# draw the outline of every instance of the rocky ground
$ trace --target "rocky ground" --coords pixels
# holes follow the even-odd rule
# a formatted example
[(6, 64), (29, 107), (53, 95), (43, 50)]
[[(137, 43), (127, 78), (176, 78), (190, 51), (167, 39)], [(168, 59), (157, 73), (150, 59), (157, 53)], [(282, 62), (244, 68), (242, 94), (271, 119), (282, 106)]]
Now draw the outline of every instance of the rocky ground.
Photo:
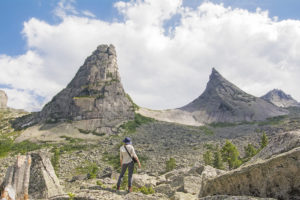
[[(54, 131), (59, 135), (52, 138), (55, 141), (39, 140), (35, 140), (48, 155), (50, 158), (54, 158), (55, 149), (59, 149), (59, 157), (57, 165), (54, 167), (65, 192), (70, 195), (76, 194), (77, 199), (84, 199), (84, 196), (90, 196), (90, 199), (96, 199), (100, 196), (105, 199), (198, 199), (198, 196), (192, 192), (186, 193), (189, 184), (199, 186), (201, 173), (191, 172), (195, 168), (200, 168), (203, 164), (203, 153), (210, 148), (216, 145), (223, 145), (227, 139), (237, 146), (243, 158), (244, 152), (244, 146), (251, 143), (258, 147), (262, 132), (266, 132), (270, 140), (276, 139), (279, 133), (294, 131), (300, 130), (300, 123), (299, 110), (292, 109), (289, 116), (271, 119), (265, 122), (247, 123), (219, 123), (200, 127), (188, 126), (164, 122), (154, 121), (149, 121), (138, 125), (134, 131), (123, 126), (119, 128), (119, 134), (115, 135), (108, 134), (100, 135), (95, 135), (91, 132), (81, 132), (77, 129), (66, 129), (67, 126), (51, 124), (43, 128), (49, 132)], [(135, 174), (135, 184), (139, 187), (144, 185), (138, 182), (145, 182), (156, 190), (155, 194), (150, 194), (146, 195), (140, 192), (127, 195), (126, 191), (116, 192), (114, 188), (118, 174), (119, 157), (118, 154), (121, 142), (125, 136), (131, 137), (137, 153), (141, 160), (143, 166)], [(2, 180), (7, 168), (12, 165), (16, 160), (13, 152), (9, 155), (0, 159), (0, 176)], [(176, 166), (175, 171), (166, 173), (166, 162), (171, 157), (176, 159)], [(281, 143), (280, 141), (295, 141), (293, 148), (299, 146), (299, 142), (294, 138), (290, 138), (288, 134), (276, 144), (277, 148)], [(89, 179), (89, 174), (91, 166), (97, 166), (98, 170), (95, 178)], [(170, 174), (175, 173), (181, 173), (182, 169), (185, 178), (172, 177)], [(222, 196), (210, 198), (213, 199), (231, 199), (234, 197)], [(188, 173), (197, 173), (191, 177)], [(289, 149), (280, 148), (287, 152)], [(288, 142), (285, 146), (292, 146)], [(72, 134), (74, 130), (76, 130), (76, 134)], [(12, 130), (5, 133), (12, 133)], [(187, 191), (193, 191), (192, 188)]]

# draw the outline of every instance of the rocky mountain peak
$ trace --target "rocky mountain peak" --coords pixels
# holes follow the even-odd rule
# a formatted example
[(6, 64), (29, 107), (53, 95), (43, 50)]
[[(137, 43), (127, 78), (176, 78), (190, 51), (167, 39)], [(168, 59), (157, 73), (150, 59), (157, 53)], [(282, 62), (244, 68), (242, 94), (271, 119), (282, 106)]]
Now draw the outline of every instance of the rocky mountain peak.
[(283, 91), (279, 89), (273, 89), (263, 96), (261, 98), (272, 103), (277, 106), (282, 107), (298, 106), (299, 108), (300, 104), (294, 99), (293, 99), (291, 95), (287, 94)]
[(126, 94), (121, 83), (120, 76), (118, 70), (116, 51), (114, 45), (100, 45), (85, 61), (83, 65), (79, 69), (72, 81), (68, 85), (67, 87), (60, 92), (38, 113), (31, 119), (28, 118), (24, 123), (17, 123), (23, 126), (22, 124), (29, 124), (43, 122), (55, 122), (69, 120), (82, 122), (79, 128), (86, 129), (90, 129), (97, 132), (104, 133), (112, 132), (112, 128), (123, 122), (134, 118), (134, 111), (132, 103)]
[(217, 70), (213, 68), (210, 77), (209, 81), (204, 92), (196, 99), (187, 105), (178, 109), (192, 113), (197, 121), (201, 121), (206, 123), (213, 122), (225, 122), (246, 121), (250, 121), (263, 120), (269, 117), (286, 114), (287, 112), (261, 99), (248, 94), (224, 78)]
[(4, 109), (7, 108), (7, 104), (8, 98), (5, 92), (1, 90), (0, 91), (0, 109)]
[(222, 96), (225, 92), (226, 93), (230, 92), (230, 94), (241, 93), (246, 93), (244, 92), (236, 86), (227, 80), (214, 68), (213, 68), (209, 78), (209, 83), (208, 81), (207, 86), (205, 91), (206, 93), (210, 93), (213, 91)]

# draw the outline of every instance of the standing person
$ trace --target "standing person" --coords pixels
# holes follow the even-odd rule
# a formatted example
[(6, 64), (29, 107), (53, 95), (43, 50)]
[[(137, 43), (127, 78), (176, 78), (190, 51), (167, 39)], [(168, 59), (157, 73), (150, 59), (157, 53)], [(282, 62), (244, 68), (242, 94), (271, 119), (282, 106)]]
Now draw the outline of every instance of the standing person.
[(122, 179), (128, 167), (128, 191), (131, 192), (132, 192), (132, 177), (134, 169), (134, 163), (133, 158), (135, 158), (138, 164), (139, 168), (141, 168), (141, 165), (139, 160), (132, 145), (131, 140), (130, 138), (126, 137), (123, 141), (124, 143), (125, 144), (120, 147), (120, 155), (121, 171), (117, 184), (117, 190), (120, 190), (120, 186), (122, 181)]

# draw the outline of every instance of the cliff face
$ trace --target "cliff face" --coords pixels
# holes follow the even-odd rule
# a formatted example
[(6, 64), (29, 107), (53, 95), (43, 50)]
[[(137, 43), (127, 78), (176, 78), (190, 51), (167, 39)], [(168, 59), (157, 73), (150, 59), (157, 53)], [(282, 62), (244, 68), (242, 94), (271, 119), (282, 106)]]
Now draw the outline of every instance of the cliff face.
[(4, 109), (7, 108), (7, 103), (8, 99), (6, 93), (4, 91), (0, 90), (0, 109)]
[(281, 90), (277, 89), (275, 89), (262, 96), (261, 98), (265, 100), (270, 102), (279, 107), (291, 107), (293, 106), (300, 107), (300, 103), (299, 103), (289, 95), (285, 93)]
[(213, 69), (211, 74), (210, 79), (204, 92), (199, 97), (189, 104), (179, 109), (191, 113), (198, 121), (209, 122), (225, 122), (248, 121), (258, 121), (263, 120), (270, 117), (287, 114), (286, 110), (281, 109), (266, 101), (246, 93), (233, 84), (226, 80), (220, 73)]
[(99, 132), (99, 128), (106, 132), (110, 132), (110, 128), (125, 121), (130, 120), (134, 118), (134, 111), (132, 103), (128, 98), (123, 88), (118, 70), (115, 47), (112, 45), (100, 45), (85, 61), (78, 71), (73, 80), (69, 83), (67, 87), (57, 94), (49, 103), (45, 105), (41, 112), (35, 114), (15, 123), (17, 127), (27, 126), (36, 123), (67, 121), (67, 120), (78, 121), (85, 121), (84, 126)]

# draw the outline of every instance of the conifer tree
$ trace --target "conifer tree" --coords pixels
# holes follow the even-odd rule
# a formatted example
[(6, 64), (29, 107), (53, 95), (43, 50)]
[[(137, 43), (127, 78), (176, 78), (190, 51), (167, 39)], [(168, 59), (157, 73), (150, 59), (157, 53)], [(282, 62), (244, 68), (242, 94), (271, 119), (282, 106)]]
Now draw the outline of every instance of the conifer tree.
[(224, 163), (223, 165), (222, 155), (218, 147), (217, 149), (214, 153), (213, 167), (217, 168), (218, 169), (224, 169)]
[(212, 152), (209, 150), (207, 151), (203, 154), (203, 158), (205, 163), (205, 165), (212, 165), (213, 163), (213, 159)]
[(223, 161), (227, 162), (229, 167), (229, 169), (233, 169), (239, 167), (242, 163), (242, 162), (239, 158), (239, 152), (234, 144), (233, 145), (230, 141), (226, 140), (226, 144), (224, 145), (222, 149), (222, 153)]
[(268, 142), (268, 138), (265, 132), (263, 132), (263, 134), (261, 138), (261, 149), (262, 149), (267, 146)]

